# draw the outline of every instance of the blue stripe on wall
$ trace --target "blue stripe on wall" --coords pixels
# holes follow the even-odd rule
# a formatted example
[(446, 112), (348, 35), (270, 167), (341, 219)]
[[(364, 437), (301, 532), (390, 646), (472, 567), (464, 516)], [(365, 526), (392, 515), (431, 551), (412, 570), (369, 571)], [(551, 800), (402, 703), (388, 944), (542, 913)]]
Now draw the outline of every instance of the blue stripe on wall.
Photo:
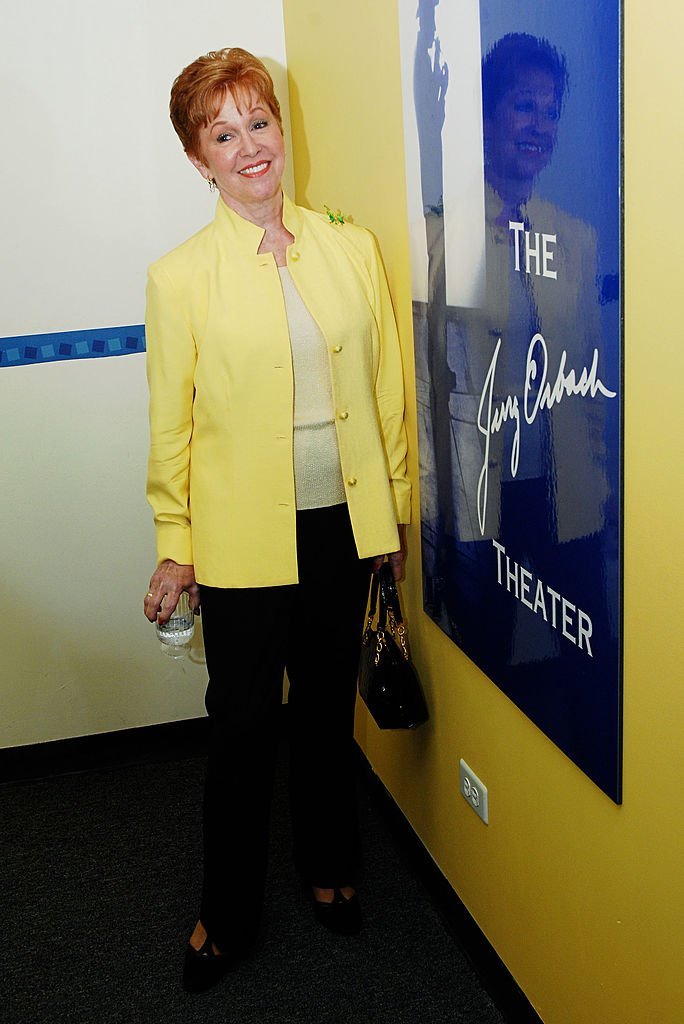
[(7, 367), (65, 360), (124, 355), (145, 351), (144, 325), (135, 325), (91, 330), (74, 331), (46, 334), (27, 335), (0, 339), (0, 367)]

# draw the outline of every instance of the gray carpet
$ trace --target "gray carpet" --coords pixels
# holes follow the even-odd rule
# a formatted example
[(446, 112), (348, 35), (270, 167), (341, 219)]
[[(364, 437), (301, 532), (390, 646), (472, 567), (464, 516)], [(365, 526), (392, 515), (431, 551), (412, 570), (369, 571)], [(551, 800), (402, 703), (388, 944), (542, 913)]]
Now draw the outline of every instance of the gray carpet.
[(0, 861), (2, 865), (2, 940), (0, 944), (0, 1018), (4, 1024), (154, 1024), (214, 1024), (503, 1024), (501, 1017), (403, 859), (370, 796), (361, 785), (360, 798), (365, 854), (362, 896), (367, 927), (359, 938), (333, 937), (318, 925), (290, 863), (285, 783), (280, 772), (275, 795), (271, 864), (262, 942), (254, 958), (238, 967), (217, 989), (202, 995), (188, 996), (180, 989), (181, 948), (195, 921), (199, 886), (199, 811), (204, 761), (194, 759), (68, 775), (38, 782), (0, 786)]

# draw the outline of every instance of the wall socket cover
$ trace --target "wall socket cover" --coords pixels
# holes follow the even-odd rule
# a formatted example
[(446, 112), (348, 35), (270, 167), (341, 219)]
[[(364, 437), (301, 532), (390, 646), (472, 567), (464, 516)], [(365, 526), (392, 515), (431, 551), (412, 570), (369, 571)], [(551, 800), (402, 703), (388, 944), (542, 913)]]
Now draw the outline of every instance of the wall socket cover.
[(488, 792), (487, 788), (464, 760), (460, 758), (460, 792), (472, 808), (484, 822), (488, 825)]

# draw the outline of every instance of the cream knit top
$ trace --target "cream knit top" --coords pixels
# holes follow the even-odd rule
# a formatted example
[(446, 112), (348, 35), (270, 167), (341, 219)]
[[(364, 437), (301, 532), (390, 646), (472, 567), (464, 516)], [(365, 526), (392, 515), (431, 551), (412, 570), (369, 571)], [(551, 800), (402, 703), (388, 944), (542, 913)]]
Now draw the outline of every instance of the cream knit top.
[(302, 299), (286, 267), (280, 267), (279, 272), (284, 295), (292, 355), (294, 383), (294, 465), (296, 503), (297, 509), (309, 509), (340, 504), (346, 500), (335, 423), (335, 413), (326, 342), (319, 328)]

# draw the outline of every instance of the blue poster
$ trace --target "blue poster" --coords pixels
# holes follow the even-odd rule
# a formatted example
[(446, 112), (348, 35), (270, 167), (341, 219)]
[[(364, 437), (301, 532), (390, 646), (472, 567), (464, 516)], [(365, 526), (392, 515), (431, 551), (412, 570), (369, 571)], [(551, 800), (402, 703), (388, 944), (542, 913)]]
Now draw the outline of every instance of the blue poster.
[(457, 6), (441, 0), (400, 1), (418, 402), (424, 611), (567, 756), (617, 803), (621, 798), (621, 155), (620, 4), (586, 0), (576, 4), (465, 0)]

